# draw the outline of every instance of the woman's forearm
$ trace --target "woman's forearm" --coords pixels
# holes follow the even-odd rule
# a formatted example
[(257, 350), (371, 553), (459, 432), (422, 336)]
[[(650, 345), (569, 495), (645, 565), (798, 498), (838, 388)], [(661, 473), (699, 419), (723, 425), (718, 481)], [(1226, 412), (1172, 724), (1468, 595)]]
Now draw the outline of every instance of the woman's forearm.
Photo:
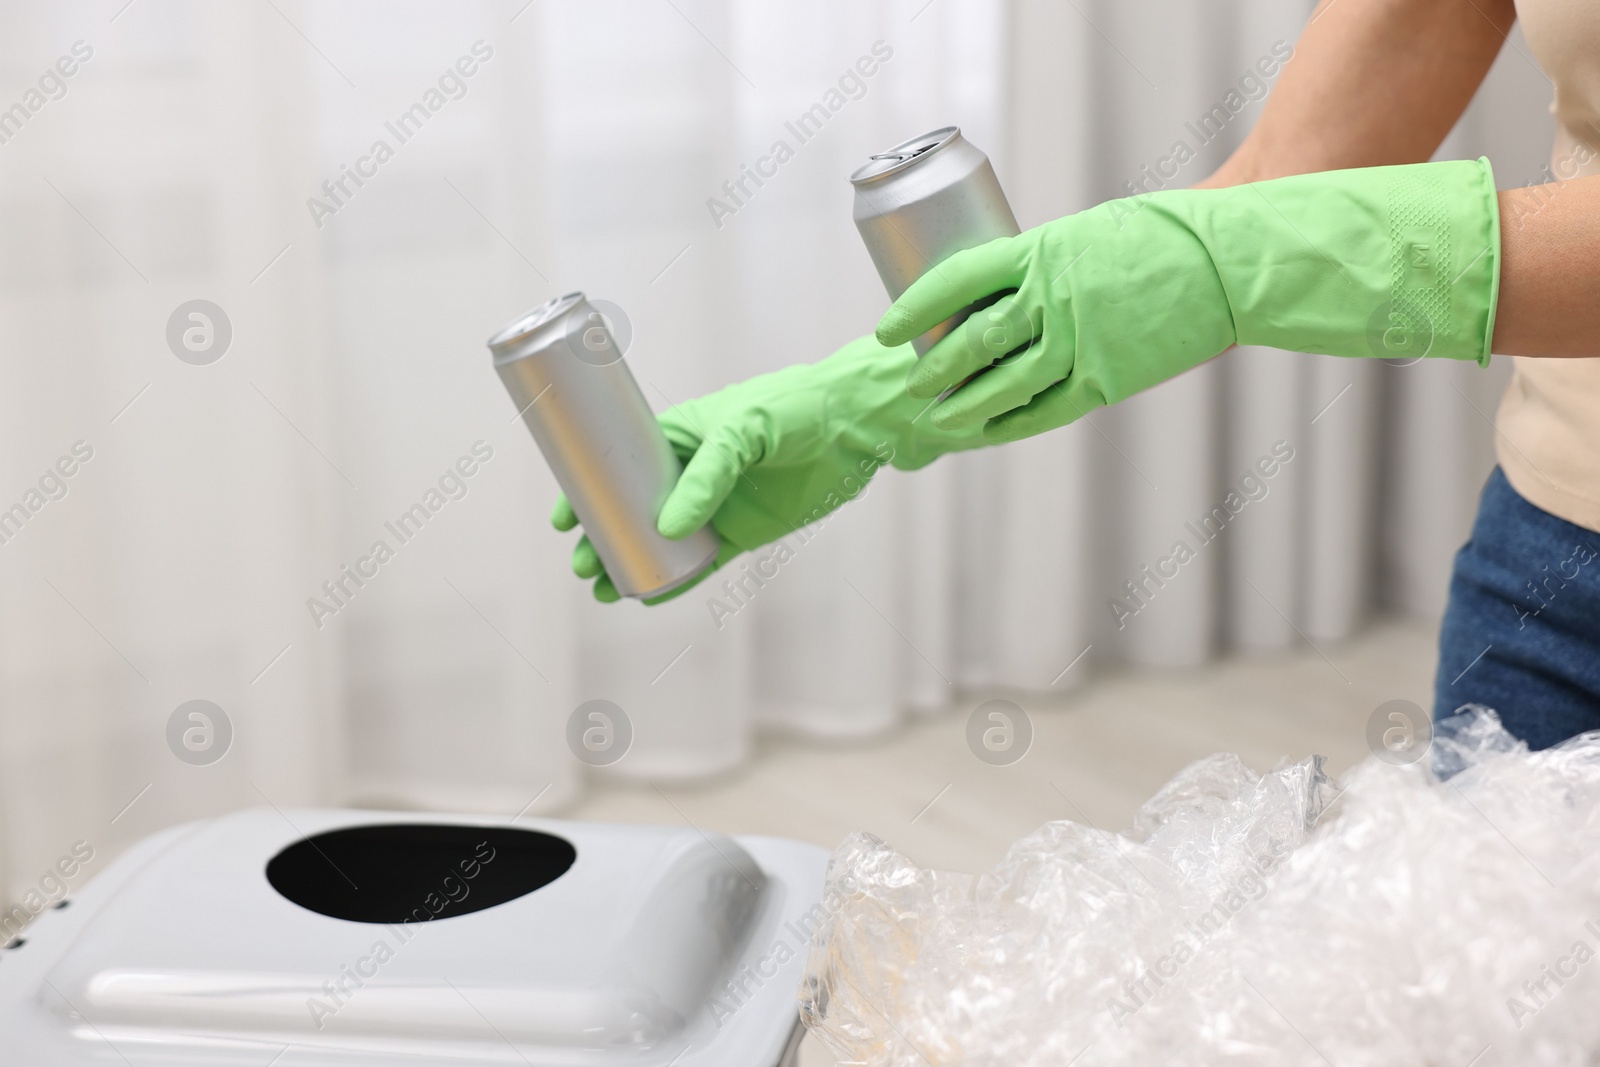
[(1309, 172), (1425, 161), (1429, 159), (1460, 116), (1495, 59), (1515, 19), (1514, 0), (1323, 0), (1308, 24), (1251, 134), (1227, 162), (1201, 186), (1224, 186)]
[[(1316, 171), (1419, 162), (1429, 159), (1460, 116), (1497, 55), (1515, 19), (1514, 0), (1323, 0), (1299, 41), (1254, 129), (1238, 150), (1201, 187), (1220, 187)], [(1494, 352), (1531, 356), (1600, 356), (1600, 176), (1499, 193), (1502, 245), (1501, 277), (1493, 345)]]
[(1600, 355), (1600, 175), (1499, 193), (1502, 254), (1498, 307), (1492, 349), (1498, 353), (1529, 356), (1583, 357)]

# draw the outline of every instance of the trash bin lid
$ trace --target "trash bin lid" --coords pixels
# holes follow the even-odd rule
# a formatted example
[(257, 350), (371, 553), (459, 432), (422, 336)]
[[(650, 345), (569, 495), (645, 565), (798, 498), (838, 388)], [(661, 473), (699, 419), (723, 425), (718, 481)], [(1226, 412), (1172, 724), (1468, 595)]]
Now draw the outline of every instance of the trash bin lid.
[(515, 825), (479, 818), (372, 812), (257, 809), (169, 830), (134, 847), (82, 889), (70, 908), (41, 915), (22, 948), (0, 956), (0, 1027), (50, 1063), (101, 1062), (106, 1045), (160, 1053), (155, 1060), (261, 1064), (261, 1050), (294, 1049), (286, 1064), (459, 1063), (610, 1064), (776, 1064), (796, 1022), (795, 993), (815, 919), (828, 854), (815, 846), (769, 838), (734, 838), (694, 829), (521, 819)]

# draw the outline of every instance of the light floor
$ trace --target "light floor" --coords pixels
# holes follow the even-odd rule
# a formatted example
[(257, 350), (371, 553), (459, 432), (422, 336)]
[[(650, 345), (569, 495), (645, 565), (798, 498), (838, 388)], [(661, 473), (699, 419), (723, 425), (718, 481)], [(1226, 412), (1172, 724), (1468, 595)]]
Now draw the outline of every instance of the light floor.
[[(913, 725), (871, 744), (837, 748), (787, 741), (766, 741), (751, 764), (721, 781), (695, 786), (597, 785), (570, 814), (573, 818), (683, 824), (735, 833), (767, 834), (808, 840), (830, 848), (852, 829), (873, 832), (923, 866), (974, 872), (994, 864), (1010, 842), (1048, 820), (1065, 818), (1110, 830), (1126, 829), (1139, 805), (1188, 762), (1221, 750), (1235, 752), (1258, 771), (1320, 753), (1336, 776), (1367, 755), (1366, 720), (1379, 704), (1399, 697), (1430, 708), (1437, 626), (1431, 621), (1378, 621), (1349, 642), (1268, 655), (1238, 656), (1192, 670), (1108, 674), (1061, 698), (1018, 700), (1032, 718), (1036, 737), (1025, 758), (1008, 767), (992, 767), (975, 758), (965, 741), (967, 707)], [(832, 1062), (809, 1036), (801, 1063), (815, 1067)]]

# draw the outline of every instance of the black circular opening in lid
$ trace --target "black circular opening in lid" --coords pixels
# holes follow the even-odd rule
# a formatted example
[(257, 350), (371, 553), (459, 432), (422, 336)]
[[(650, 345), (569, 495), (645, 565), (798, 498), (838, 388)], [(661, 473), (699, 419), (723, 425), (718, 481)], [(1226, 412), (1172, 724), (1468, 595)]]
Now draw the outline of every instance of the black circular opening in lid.
[(553, 882), (571, 868), (577, 853), (572, 844), (561, 837), (532, 830), (452, 824), (377, 824), (342, 828), (306, 837), (284, 848), (266, 864), (266, 878), (277, 892), (294, 903), (325, 916), (357, 922), (392, 923), (449, 918), (487, 909), (523, 896)]

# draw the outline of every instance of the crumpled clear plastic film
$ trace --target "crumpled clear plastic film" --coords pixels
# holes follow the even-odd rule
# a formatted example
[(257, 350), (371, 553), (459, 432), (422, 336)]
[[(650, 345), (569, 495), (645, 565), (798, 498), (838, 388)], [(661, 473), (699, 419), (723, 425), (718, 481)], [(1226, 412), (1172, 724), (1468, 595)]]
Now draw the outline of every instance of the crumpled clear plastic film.
[(1259, 776), (1231, 755), (1212, 756), (1185, 769), (1141, 809), (1132, 832), (1118, 835), (1066, 821), (1048, 823), (1015, 843), (997, 866), (978, 876), (921, 870), (875, 836), (855, 833), (836, 850), (801, 997), (802, 1017), (840, 1061), (899, 1067), (966, 1065), (1307, 1065), (1311, 1067), (1553, 1067), (1600, 1062), (1600, 733), (1533, 754), (1507, 734), (1492, 711), (1473, 707), (1438, 725), (1430, 758), (1406, 767), (1370, 759), (1352, 771), (1340, 793), (1315, 758)]

